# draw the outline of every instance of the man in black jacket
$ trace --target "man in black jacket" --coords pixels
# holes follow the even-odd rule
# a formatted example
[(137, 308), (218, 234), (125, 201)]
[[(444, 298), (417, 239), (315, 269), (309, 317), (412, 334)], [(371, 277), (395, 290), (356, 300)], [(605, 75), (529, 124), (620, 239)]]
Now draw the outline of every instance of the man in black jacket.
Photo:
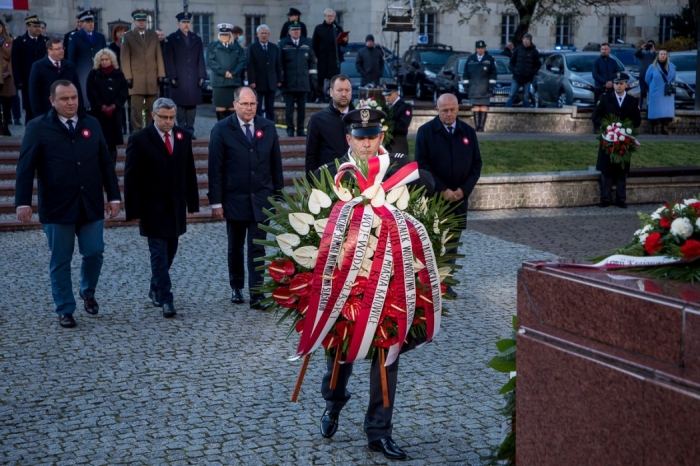
[(46, 44), (48, 55), (42, 59), (34, 63), (31, 70), (29, 78), (29, 99), (33, 115), (37, 116), (47, 113), (53, 108), (50, 99), (50, 89), (52, 84), (56, 81), (60, 79), (71, 81), (75, 85), (78, 90), (80, 103), (81, 107), (86, 108), (86, 102), (82, 102), (82, 96), (81, 89), (77, 73), (74, 64), (64, 58), (64, 51), (61, 39), (51, 39)]
[(375, 46), (374, 35), (368, 34), (365, 40), (365, 47), (359, 50), (355, 64), (357, 70), (361, 76), (361, 86), (373, 83), (378, 87), (384, 70), (384, 55), (381, 48)]
[(104, 191), (107, 195), (109, 218), (117, 216), (120, 209), (120, 193), (114, 167), (98, 121), (92, 117), (79, 112), (78, 90), (70, 81), (58, 80), (51, 86), (51, 101), (55, 109), (31, 121), (23, 138), (17, 170), (15, 203), (18, 221), (30, 222), (34, 211), (31, 206), (34, 175), (37, 174), (39, 215), (51, 251), (50, 266), (51, 289), (60, 325), (65, 328), (75, 327), (76, 323), (73, 314), (76, 307), (71, 278), (71, 263), (76, 235), (82, 260), (80, 275), (80, 293), (86, 313), (96, 315), (100, 308), (94, 296), (103, 262)]
[(397, 84), (387, 83), (384, 87), (382, 93), (388, 106), (391, 108), (394, 125), (393, 130), (393, 140), (389, 143), (385, 145), (386, 151), (409, 155), (409, 150), (407, 138), (408, 131), (412, 120), (413, 106), (402, 99), (399, 94)]
[(247, 73), (249, 86), (256, 91), (260, 104), (257, 109), (257, 116), (265, 116), (268, 120), (275, 121), (274, 107), (275, 93), (282, 84), (282, 71), (279, 47), (269, 41), (270, 29), (266, 24), (261, 24), (256, 30), (258, 41), (250, 45), (246, 51)]
[(534, 44), (532, 44), (532, 34), (525, 34), (521, 45), (515, 49), (510, 59), (510, 63), (513, 76), (510, 95), (504, 107), (512, 107), (521, 86), (523, 89), (523, 107), (528, 108), (532, 106), (530, 100), (530, 86), (541, 65), (539, 54)]
[[(614, 92), (613, 79), (618, 70), (618, 64), (610, 55), (611, 50), (609, 44), (603, 43), (600, 47), (600, 56), (594, 61), (592, 75), (595, 84), (594, 89), (594, 100), (597, 105), (601, 98), (604, 94), (611, 94)], [(601, 120), (592, 118), (594, 129), (594, 134), (598, 134), (600, 129)]]
[(282, 80), (282, 92), (284, 97), (286, 110), (285, 112), (288, 137), (294, 136), (294, 107), (296, 103), (297, 115), (296, 136), (306, 136), (304, 129), (306, 96), (310, 89), (310, 76), (317, 75), (317, 67), (316, 58), (309, 39), (302, 38), (299, 23), (290, 25), (289, 36), (280, 42), (279, 46), (281, 54)]
[(653, 40), (649, 40), (634, 53), (635, 57), (639, 59), (639, 71), (640, 93), (640, 108), (644, 107), (648, 92), (648, 86), (645, 78), (648, 67), (652, 65), (657, 56), (657, 53), (655, 49), (655, 43)]
[(328, 107), (312, 115), (309, 121), (306, 145), (306, 154), (305, 169), (307, 173), (312, 172), (321, 166), (333, 161), (346, 153), (349, 147), (345, 137), (345, 126), (341, 119), (350, 110), (354, 110), (355, 106), (351, 103), (352, 87), (349, 77), (345, 75), (336, 75), (331, 80), (329, 92), (331, 98), (331, 102)]
[(343, 31), (342, 27), (335, 22), (336, 14), (334, 10), (327, 8), (324, 12), (324, 22), (316, 26), (312, 38), (312, 46), (319, 64), (318, 71), (317, 93), (323, 98), (327, 98), (324, 91), (325, 80), (329, 80), (334, 76), (340, 73), (340, 65), (344, 60), (341, 49), (341, 45), (347, 44), (347, 36), (338, 44), (337, 38)]
[(11, 58), (14, 81), (17, 89), (21, 91), (22, 97), (22, 107), (25, 111), (25, 125), (34, 117), (30, 102), (29, 81), (32, 65), (37, 61), (45, 57), (47, 53), (46, 44), (49, 38), (40, 34), (41, 27), (40, 21), (36, 15), (32, 15), (25, 18), (25, 25), (27, 30), (23, 36), (19, 37), (13, 42)]

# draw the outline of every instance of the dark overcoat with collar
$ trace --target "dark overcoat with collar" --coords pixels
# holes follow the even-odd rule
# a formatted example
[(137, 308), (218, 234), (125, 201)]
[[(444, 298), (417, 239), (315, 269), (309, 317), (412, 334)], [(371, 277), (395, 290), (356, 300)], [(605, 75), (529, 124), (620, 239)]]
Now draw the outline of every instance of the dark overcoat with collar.
[[(639, 106), (639, 99), (628, 94), (626, 94), (621, 107), (618, 103), (615, 93), (609, 93), (601, 96), (600, 100), (596, 106), (592, 115), (591, 119), (595, 121), (601, 121), (612, 114), (622, 120), (629, 119), (635, 128), (639, 127), (641, 123), (641, 116)], [(626, 164), (624, 168), (619, 164), (615, 164), (611, 163), (609, 154), (603, 149), (601, 140), (597, 158), (596, 169), (610, 176), (621, 176), (630, 172), (630, 164)]]
[(195, 33), (189, 32), (187, 43), (183, 33), (178, 29), (164, 39), (163, 54), (167, 78), (177, 80), (178, 87), (170, 86), (170, 96), (175, 103), (180, 106), (194, 106), (202, 104), (202, 90), (198, 83), (200, 79), (206, 79), (206, 70), (204, 58), (202, 38)]
[(71, 136), (66, 126), (60, 121), (54, 109), (28, 123), (23, 140), (16, 172), (15, 205), (31, 205), (34, 174), (37, 174), (39, 219), (41, 223), (69, 224), (81, 221), (96, 221), (104, 218), (104, 191), (109, 202), (121, 199), (115, 168), (97, 120), (89, 115), (80, 114), (75, 133)]
[(140, 235), (151, 238), (167, 238), (178, 237), (186, 232), (187, 212), (199, 212), (199, 195), (190, 133), (177, 126), (173, 127), (172, 136), (173, 154), (170, 154), (155, 126), (151, 124), (130, 136), (128, 141), (124, 177), (124, 188), (126, 215), (126, 220), (139, 219)]
[[(123, 144), (121, 112), (128, 98), (128, 87), (124, 76), (121, 70), (117, 69), (113, 70), (110, 74), (105, 74), (101, 69), (91, 71), (86, 82), (89, 105), (91, 109), (90, 113), (99, 121), (103, 130), (103, 134), (109, 147), (113, 147), (117, 145)], [(103, 105), (109, 106), (115, 104), (115, 110), (110, 117), (101, 111)]]
[(415, 150), (415, 159), (421, 168), (431, 172), (435, 181), (435, 192), (441, 192), (447, 189), (456, 190), (460, 187), (465, 196), (459, 203), (456, 213), (465, 215), (462, 229), (466, 228), (466, 216), (468, 208), (468, 199), (479, 179), (482, 165), (482, 160), (475, 130), (461, 120), (457, 119), (455, 133), (451, 136), (438, 116), (420, 127), (417, 134)]
[(88, 76), (94, 65), (94, 56), (98, 51), (107, 47), (106, 39), (104, 35), (96, 31), (92, 32), (93, 38), (91, 42), (86, 32), (82, 30), (69, 36), (69, 44), (67, 52), (67, 59), (74, 63), (82, 88), (82, 92), (83, 102), (87, 102), (87, 92), (85, 84)]
[(257, 40), (246, 49), (247, 63), (247, 75), (249, 84), (255, 84), (255, 88), (256, 92), (271, 92), (277, 90), (277, 83), (282, 83), (282, 71), (280, 50), (277, 45), (268, 41), (267, 46), (267, 51), (263, 50), (262, 44)]
[[(345, 136), (346, 132), (345, 125), (342, 120), (342, 115), (331, 102), (329, 106), (320, 111), (315, 113), (310, 117), (307, 130), (305, 168), (306, 173), (313, 171), (321, 166), (333, 161), (347, 153), (349, 147)], [(350, 103), (348, 111), (355, 109), (354, 105)]]
[(56, 81), (60, 79), (64, 79), (72, 82), (77, 87), (80, 104), (84, 109), (90, 105), (83, 100), (83, 95), (77, 72), (74, 64), (68, 60), (60, 60), (60, 71), (47, 56), (33, 64), (30, 74), (29, 81), (29, 99), (34, 116), (38, 116), (49, 112), (53, 107), (49, 99), (51, 85)]
[(413, 106), (401, 98), (391, 107), (392, 113), (392, 120), (394, 121), (393, 136), (393, 140), (384, 147), (390, 152), (396, 152), (403, 153), (408, 155), (409, 151), (407, 136), (412, 119), (413, 111)]
[(264, 222), (267, 218), (262, 209), (272, 207), (269, 198), (280, 194), (283, 188), (283, 173), (279, 140), (274, 123), (257, 115), (253, 121), (254, 127), (252, 145), (248, 141), (235, 113), (218, 122), (211, 131), (209, 147), (208, 175), (209, 185), (209, 200), (211, 205), (223, 204), (224, 218), (239, 221)]
[[(49, 39), (47, 36), (40, 35), (35, 42), (26, 31), (22, 36), (17, 37), (13, 42), (11, 55), (14, 80), (16, 84), (23, 86), (23, 90), (26, 92), (32, 65), (37, 61), (47, 56), (46, 43)], [(27, 102), (24, 108), (30, 107)]]

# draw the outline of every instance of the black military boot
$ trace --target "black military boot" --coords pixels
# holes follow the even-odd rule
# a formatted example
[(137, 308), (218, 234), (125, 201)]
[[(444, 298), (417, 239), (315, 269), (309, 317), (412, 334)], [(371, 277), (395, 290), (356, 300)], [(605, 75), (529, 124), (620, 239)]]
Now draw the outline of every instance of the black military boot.
[(485, 124), (487, 119), (488, 113), (489, 112), (481, 112), (480, 123), (480, 131), (483, 132), (484, 132), (485, 128)]

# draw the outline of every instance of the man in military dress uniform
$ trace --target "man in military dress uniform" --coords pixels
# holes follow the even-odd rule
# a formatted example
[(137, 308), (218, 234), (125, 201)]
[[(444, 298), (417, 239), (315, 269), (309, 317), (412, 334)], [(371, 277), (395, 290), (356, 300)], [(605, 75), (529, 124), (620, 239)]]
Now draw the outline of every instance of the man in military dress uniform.
[[(389, 408), (384, 408), (383, 403), (381, 376), (379, 357), (375, 357), (371, 362), (369, 403), (364, 422), (364, 429), (367, 437), (369, 450), (382, 452), (388, 459), (403, 460), (408, 456), (392, 439), (392, 418), (398, 373), (399, 359), (386, 368)], [(347, 127), (346, 139), (350, 147), (347, 153), (337, 161), (341, 164), (366, 160), (379, 155), (379, 148), (383, 141), (382, 121), (387, 115), (379, 110), (362, 108), (350, 111), (342, 118)], [(340, 412), (352, 396), (346, 388), (354, 367), (352, 363), (339, 365), (336, 389), (330, 389), (334, 360), (334, 354), (327, 358), (327, 370), (321, 383), (321, 393), (326, 402), (326, 407), (320, 422), (320, 433), (325, 438), (331, 438), (337, 433)], [(387, 172), (385, 179), (410, 162), (406, 154), (389, 154), (392, 169)], [(434, 183), (430, 172), (420, 170), (420, 179), (410, 184), (425, 187), (428, 195), (432, 195)], [(336, 162), (332, 162), (324, 165), (334, 177), (337, 172)], [(404, 352), (416, 346), (417, 341), (410, 341), (404, 348)], [(315, 174), (320, 177), (320, 168)]]
[(397, 152), (409, 155), (409, 148), (407, 138), (408, 131), (412, 120), (413, 106), (400, 97), (397, 84), (387, 83), (384, 87), (382, 93), (385, 98), (386, 104), (392, 109), (392, 119), (394, 123), (393, 132), (393, 140), (385, 148), (390, 152)]
[(29, 79), (33, 63), (43, 58), (47, 55), (46, 43), (49, 39), (45, 36), (41, 35), (40, 21), (36, 15), (32, 15), (25, 18), (25, 22), (26, 30), (25, 34), (18, 38), (13, 42), (11, 59), (14, 81), (17, 89), (21, 90), (22, 98), (22, 107), (26, 110), (25, 119), (25, 125), (34, 117), (30, 103), (29, 90)]
[(306, 95), (311, 90), (310, 77), (317, 75), (317, 64), (315, 55), (309, 39), (301, 37), (301, 29), (299, 23), (289, 25), (289, 36), (278, 43), (281, 50), (281, 64), (283, 76), (282, 81), (282, 92), (284, 97), (286, 109), (285, 113), (288, 136), (294, 136), (294, 109), (295, 103), (297, 108), (297, 115), (296, 136), (306, 136), (305, 127), (305, 111)]
[(163, 53), (166, 74), (170, 82), (170, 97), (177, 105), (177, 124), (188, 131), (192, 135), (192, 139), (196, 139), (194, 132), (194, 126), (196, 114), (196, 106), (203, 103), (202, 94), (202, 89), (206, 76), (206, 70), (204, 61), (203, 44), (201, 38), (196, 34), (190, 31), (190, 26), (192, 14), (188, 12), (181, 12), (176, 16), (179, 29), (171, 34), (164, 40)]
[(145, 110), (146, 125), (150, 125), (153, 120), (150, 111), (158, 96), (159, 90), (159, 85), (165, 81), (165, 69), (162, 50), (159, 44), (157, 33), (152, 30), (147, 30), (147, 24), (148, 12), (142, 9), (132, 12), (135, 28), (124, 34), (121, 52), (121, 65), (129, 88), (132, 130), (137, 131), (143, 127), (143, 114)]
[(80, 20), (80, 13), (76, 15), (76, 28), (64, 34), (63, 45), (64, 46), (64, 50), (67, 50), (70, 37), (73, 33), (79, 32), (81, 29), (82, 24)]
[(93, 68), (95, 54), (107, 46), (105, 35), (95, 31), (95, 25), (94, 21), (95, 13), (91, 10), (85, 10), (78, 15), (82, 25), (81, 31), (76, 32), (69, 36), (68, 55), (68, 60), (75, 65), (82, 91), (82, 98), (81, 102), (87, 105), (88, 100), (86, 83), (88, 75)]

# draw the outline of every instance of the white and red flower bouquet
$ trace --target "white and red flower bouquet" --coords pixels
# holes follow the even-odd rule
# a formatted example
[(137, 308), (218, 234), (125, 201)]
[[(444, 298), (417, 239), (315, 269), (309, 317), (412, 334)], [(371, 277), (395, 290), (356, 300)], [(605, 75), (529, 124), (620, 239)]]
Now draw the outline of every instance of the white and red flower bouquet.
[(620, 121), (617, 117), (612, 115), (603, 121), (600, 137), (601, 143), (605, 152), (609, 154), (612, 163), (619, 164), (624, 167), (630, 164), (631, 156), (634, 151), (640, 144), (636, 137), (636, 130), (628, 119)]
[(459, 219), (451, 205), (439, 196), (428, 198), (423, 188), (408, 189), (407, 184), (419, 178), (417, 164), (413, 162), (401, 168), (382, 182), (389, 167), (390, 156), (380, 147), (380, 155), (358, 164), (346, 163), (339, 166), (334, 180), (326, 168), (322, 169), (320, 179), (296, 179), (294, 193), (284, 193), (281, 202), (273, 200), (274, 212), (267, 211), (271, 225), (261, 227), (274, 236), (274, 240), (258, 242), (274, 252), (265, 258), (264, 270), (269, 277), (259, 291), (270, 294), (271, 309), (282, 313), (280, 321), (290, 322), (290, 335), (296, 330), (300, 338), (295, 358), (309, 355), (320, 346), (336, 352), (336, 358), (347, 362), (373, 357), (378, 348), (388, 350), (386, 365), (394, 361), (404, 345), (411, 340), (430, 341), (439, 331), (446, 286), (456, 284), (451, 272), (457, 267), (449, 262), (458, 255), (447, 252), (459, 246)]

